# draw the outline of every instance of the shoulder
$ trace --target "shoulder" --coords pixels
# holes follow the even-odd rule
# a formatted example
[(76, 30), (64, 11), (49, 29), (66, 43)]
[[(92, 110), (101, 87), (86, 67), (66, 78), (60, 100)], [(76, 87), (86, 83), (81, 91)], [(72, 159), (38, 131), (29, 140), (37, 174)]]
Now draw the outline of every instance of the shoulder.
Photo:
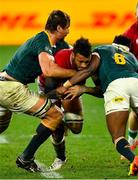
[(100, 52), (105, 51), (112, 47), (111, 45), (102, 45), (100, 46), (96, 46), (98, 47), (94, 48), (93, 52)]
[(40, 32), (34, 36), (34, 42), (40, 44), (48, 46), (51, 46), (49, 38), (47, 34), (43, 31), (41, 32)]
[(123, 34), (125, 36), (129, 37), (129, 39), (132, 35), (133, 37), (133, 33), (134, 35), (137, 31), (138, 27), (138, 22), (137, 21), (129, 27)]
[(42, 39), (40, 38), (44, 39), (42, 38), (47, 39), (48, 39), (48, 35), (43, 31), (38, 33), (34, 36), (34, 39)]
[(61, 40), (59, 40), (56, 44), (56, 46), (53, 50), (53, 54), (55, 55), (59, 50), (64, 49), (69, 49), (70, 47), (70, 45), (63, 39)]
[(58, 46), (63, 49), (67, 49), (71, 47), (70, 46), (64, 39), (60, 40), (56, 43), (56, 46)]
[(41, 52), (45, 52), (51, 55), (53, 55), (52, 51), (52, 47), (51, 46), (50, 41), (47, 34), (43, 31), (37, 34), (36, 35), (34, 38), (33, 45), (35, 49), (36, 52), (37, 50), (39, 55)]
[(62, 57), (67, 57), (65, 58), (69, 57), (72, 51), (72, 49), (61, 49), (63, 50), (59, 50), (55, 55), (55, 58)]
[(65, 68), (69, 68), (67, 67), (70, 66), (70, 59), (72, 50), (70, 49), (64, 49), (59, 51), (58, 51), (54, 57), (55, 57), (55, 62), (59, 65)]

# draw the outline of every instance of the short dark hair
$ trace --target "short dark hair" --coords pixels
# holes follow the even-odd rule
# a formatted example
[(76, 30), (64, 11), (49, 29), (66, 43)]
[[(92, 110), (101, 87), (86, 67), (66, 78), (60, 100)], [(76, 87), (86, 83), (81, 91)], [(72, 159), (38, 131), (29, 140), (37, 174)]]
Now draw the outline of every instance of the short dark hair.
[(92, 46), (88, 39), (82, 37), (77, 40), (76, 41), (73, 46), (73, 50), (74, 54), (77, 54), (78, 53), (88, 58), (91, 54), (92, 52)]
[(53, 10), (50, 14), (48, 18), (45, 26), (45, 30), (50, 30), (48, 31), (53, 32), (57, 30), (57, 26), (59, 25), (63, 28), (64, 28), (68, 25), (70, 25), (70, 16), (66, 13), (60, 10)]
[(117, 37), (116, 35), (113, 41), (113, 43), (120, 44), (126, 46), (130, 48), (131, 44), (131, 40), (127, 37), (123, 35), (118, 35)]

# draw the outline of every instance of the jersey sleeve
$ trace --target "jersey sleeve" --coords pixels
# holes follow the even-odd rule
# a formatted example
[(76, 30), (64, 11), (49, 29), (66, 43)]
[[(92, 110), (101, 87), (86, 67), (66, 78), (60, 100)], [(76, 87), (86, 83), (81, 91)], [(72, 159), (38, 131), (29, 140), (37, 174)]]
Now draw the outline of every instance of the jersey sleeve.
[(92, 55), (94, 55), (98, 56), (99, 60), (100, 58), (100, 51), (98, 47), (94, 48), (94, 49), (92, 53)]
[(61, 40), (60, 40), (57, 42), (55, 47), (53, 47), (53, 53), (54, 55), (59, 51), (63, 49), (67, 49), (71, 48), (69, 44), (63, 39)]
[(68, 69), (73, 69), (73, 68), (70, 61), (70, 55), (71, 51), (67, 49), (63, 49), (59, 51), (55, 54), (54, 58), (55, 56), (55, 61), (60, 67)]

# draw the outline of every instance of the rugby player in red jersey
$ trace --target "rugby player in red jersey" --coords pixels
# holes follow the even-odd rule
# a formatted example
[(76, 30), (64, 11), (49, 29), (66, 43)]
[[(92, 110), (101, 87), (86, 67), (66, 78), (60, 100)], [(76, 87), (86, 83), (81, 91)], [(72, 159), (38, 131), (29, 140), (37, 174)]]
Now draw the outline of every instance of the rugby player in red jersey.
[[(65, 162), (66, 162), (65, 145), (65, 129), (67, 128), (71, 130), (74, 134), (77, 134), (81, 132), (83, 124), (83, 111), (81, 98), (77, 98), (73, 100), (58, 100), (57, 103), (63, 109), (64, 115), (63, 121), (60, 125), (52, 135), (52, 142), (57, 156), (55, 160), (51, 166), (50, 167), (51, 170), (55, 170), (60, 169)], [(89, 65), (91, 58), (91, 45), (88, 39), (83, 38), (79, 38), (75, 43), (72, 49), (65, 49), (61, 50), (55, 54), (55, 61), (59, 66), (63, 68), (70, 69), (81, 70), (85, 68)], [(54, 81), (53, 79), (51, 80), (48, 78), (45, 79), (42, 75), (39, 78), (39, 90), (41, 94), (47, 94), (48, 92), (48, 87), (46, 86), (50, 86), (49, 91), (57, 87), (61, 85), (61, 83), (65, 82), (66, 79), (57, 78), (57, 79), (54, 78), (56, 83), (52, 82)], [(52, 83), (49, 84), (50, 80)], [(55, 84), (55, 87), (53, 85)]]
[[(136, 6), (136, 21), (122, 34), (127, 37), (131, 40), (131, 46), (130, 50), (136, 57), (138, 60), (138, 3)], [(129, 116), (128, 135), (128, 142), (130, 143), (132, 151), (133, 150), (138, 146), (138, 140), (136, 138), (138, 131), (138, 119), (135, 113), (136, 112), (131, 111)], [(121, 159), (123, 159), (122, 157)]]

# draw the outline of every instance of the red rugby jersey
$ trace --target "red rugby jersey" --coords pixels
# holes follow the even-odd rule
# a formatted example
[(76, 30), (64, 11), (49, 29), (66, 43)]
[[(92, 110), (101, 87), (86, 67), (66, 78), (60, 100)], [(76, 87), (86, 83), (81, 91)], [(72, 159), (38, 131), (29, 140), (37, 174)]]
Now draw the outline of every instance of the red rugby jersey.
[(130, 50), (136, 57), (138, 60), (138, 22), (137, 20), (134, 24), (129, 27), (129, 29), (128, 29), (122, 34), (131, 39), (131, 49)]
[(55, 60), (56, 64), (57, 64), (61, 67), (67, 69), (75, 69), (75, 68), (72, 63), (71, 58), (72, 49), (63, 49), (59, 51), (55, 54), (54, 58), (55, 56)]
[[(54, 57), (55, 59), (56, 64), (57, 64), (61, 67), (67, 69), (75, 69), (75, 67), (72, 63), (71, 58), (72, 49), (64, 49), (60, 50), (56, 53)], [(45, 78), (42, 74), (40, 77), (39, 75), (39, 86), (44, 87), (45, 85)]]

